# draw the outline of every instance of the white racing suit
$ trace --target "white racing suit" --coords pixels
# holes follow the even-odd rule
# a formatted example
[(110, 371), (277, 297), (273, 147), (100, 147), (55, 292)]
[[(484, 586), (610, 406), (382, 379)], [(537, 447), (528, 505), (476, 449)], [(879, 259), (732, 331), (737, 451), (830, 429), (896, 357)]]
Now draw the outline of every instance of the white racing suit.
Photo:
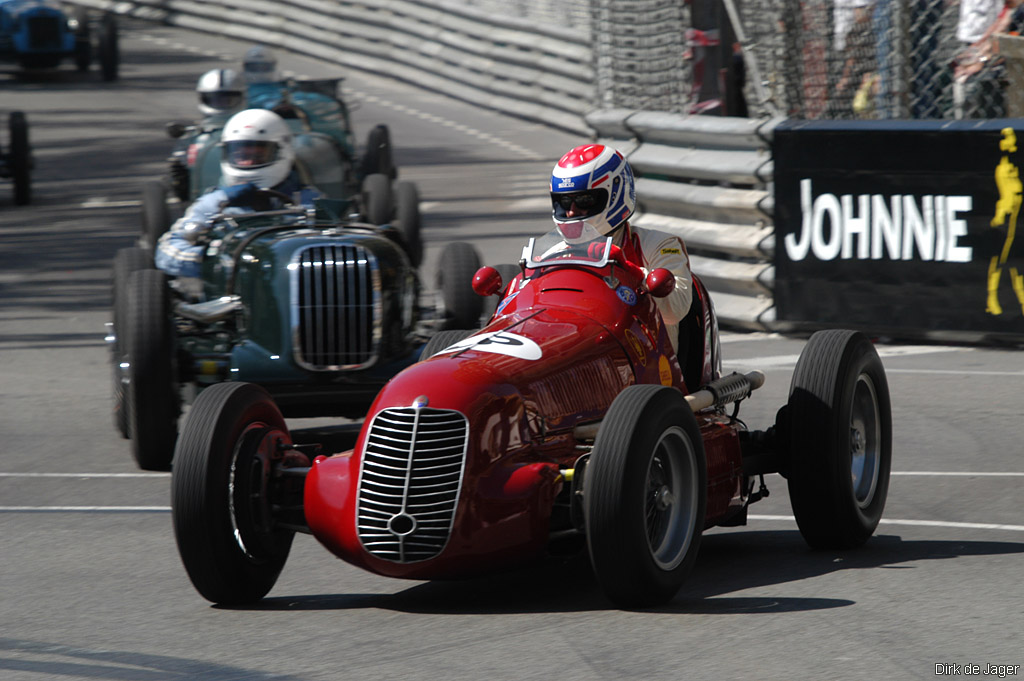
[(622, 248), (627, 258), (644, 269), (645, 274), (657, 268), (667, 269), (675, 276), (676, 284), (674, 290), (668, 295), (656, 300), (674, 349), (678, 350), (678, 325), (689, 312), (692, 300), (692, 276), (690, 271), (688, 255), (685, 246), (680, 238), (664, 232), (632, 226), (628, 224), (614, 238), (614, 243)]

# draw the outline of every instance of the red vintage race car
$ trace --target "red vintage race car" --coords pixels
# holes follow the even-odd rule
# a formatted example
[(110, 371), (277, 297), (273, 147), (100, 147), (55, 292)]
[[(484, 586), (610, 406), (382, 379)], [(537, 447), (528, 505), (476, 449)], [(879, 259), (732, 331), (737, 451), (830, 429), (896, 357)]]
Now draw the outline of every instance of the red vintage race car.
[(419, 579), (451, 578), (500, 569), (542, 553), (553, 535), (583, 535), (594, 571), (609, 600), (622, 608), (664, 604), (676, 594), (696, 558), (703, 529), (746, 524), (748, 505), (765, 496), (764, 473), (785, 475), (800, 531), (812, 547), (852, 548), (864, 543), (876, 529), (886, 500), (891, 458), (891, 414), (886, 375), (872, 343), (857, 331), (823, 331), (812, 336), (795, 367), (789, 398), (768, 431), (750, 431), (735, 417), (740, 402), (764, 381), (761, 372), (721, 376), (717, 322), (707, 290), (695, 276), (693, 309), (679, 327), (680, 362), (657, 308), (657, 298), (671, 292), (675, 280), (666, 269), (643, 274), (606, 238), (570, 246), (554, 232), (529, 243), (510, 282), (494, 268), (481, 268), (473, 283), (478, 294), (502, 296), (488, 325), (479, 331), (442, 332), (424, 348), (423, 358), (388, 382), (372, 405), (353, 449), (338, 452), (328, 439), (294, 438), (270, 396), (254, 384), (226, 383), (209, 387), (194, 403), (177, 446), (172, 472), (172, 512), (179, 553), (195, 588), (211, 602), (233, 604), (257, 601), (270, 591), (286, 561), (295, 531), (311, 533), (338, 558), (385, 576)]

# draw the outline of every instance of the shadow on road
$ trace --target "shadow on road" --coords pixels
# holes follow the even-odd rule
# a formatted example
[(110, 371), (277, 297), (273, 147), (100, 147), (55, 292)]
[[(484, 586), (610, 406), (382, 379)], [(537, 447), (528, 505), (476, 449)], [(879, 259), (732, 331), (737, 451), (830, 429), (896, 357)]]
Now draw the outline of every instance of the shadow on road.
[[(727, 596), (738, 592), (805, 580), (847, 570), (914, 569), (917, 562), (965, 557), (1024, 553), (1023, 543), (944, 541), (904, 541), (898, 536), (876, 536), (863, 548), (849, 552), (809, 550), (797, 531), (715, 533), (704, 538), (698, 560), (685, 586), (671, 603), (652, 611), (678, 614), (715, 615), (792, 612), (837, 608), (855, 604), (854, 600), (826, 596), (807, 598), (760, 596)], [(566, 555), (550, 555), (519, 570), (469, 580), (425, 582), (393, 594), (327, 594), (319, 596), (273, 597), (240, 609), (294, 611), (345, 610), (373, 608), (424, 614), (523, 614), (527, 613), (596, 611), (611, 609), (594, 577), (584, 550)]]

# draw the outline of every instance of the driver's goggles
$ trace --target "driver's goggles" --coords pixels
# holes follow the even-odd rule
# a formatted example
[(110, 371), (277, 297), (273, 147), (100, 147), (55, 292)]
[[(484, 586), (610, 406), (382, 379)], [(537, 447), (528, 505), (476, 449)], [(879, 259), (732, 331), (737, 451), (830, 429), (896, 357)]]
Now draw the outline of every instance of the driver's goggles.
[(276, 142), (249, 140), (224, 142), (223, 152), (224, 158), (231, 166), (242, 169), (255, 168), (269, 165), (277, 159), (279, 146)]
[(257, 73), (270, 73), (275, 69), (276, 64), (272, 62), (244, 62), (244, 69), (246, 72)]
[(568, 213), (570, 209), (574, 214), (570, 217), (581, 218), (591, 217), (600, 213), (605, 209), (608, 199), (608, 192), (604, 189), (592, 189), (576, 192), (551, 192), (552, 203), (555, 218), (569, 218)]
[(220, 91), (218, 92), (207, 92), (201, 93), (201, 102), (210, 108), (222, 111), (227, 111), (232, 110), (240, 106), (244, 97), (240, 91)]

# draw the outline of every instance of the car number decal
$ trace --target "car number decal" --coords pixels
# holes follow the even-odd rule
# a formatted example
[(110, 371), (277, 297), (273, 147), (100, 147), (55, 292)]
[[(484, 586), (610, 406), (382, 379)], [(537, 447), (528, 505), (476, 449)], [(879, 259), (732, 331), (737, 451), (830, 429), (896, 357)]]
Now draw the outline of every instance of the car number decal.
[(456, 352), (467, 349), (482, 352), (501, 354), (527, 360), (538, 360), (543, 355), (540, 346), (531, 339), (510, 332), (500, 331), (471, 336), (442, 350), (437, 354)]
[(623, 285), (616, 288), (616, 293), (621, 300), (628, 305), (632, 306), (637, 303), (637, 295), (632, 289), (624, 285)]

